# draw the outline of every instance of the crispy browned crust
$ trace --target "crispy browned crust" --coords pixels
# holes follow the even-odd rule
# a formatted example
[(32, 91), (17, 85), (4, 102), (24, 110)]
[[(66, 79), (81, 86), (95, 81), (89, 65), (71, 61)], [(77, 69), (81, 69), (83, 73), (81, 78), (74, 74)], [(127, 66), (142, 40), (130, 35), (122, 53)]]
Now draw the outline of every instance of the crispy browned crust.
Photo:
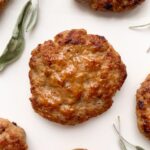
[(72, 149), (75, 150), (88, 150), (86, 149), (78, 148), (76, 149)]
[(32, 95), (31, 99), (32, 105), (36, 112), (42, 116), (48, 119), (58, 123), (72, 125), (77, 124), (83, 122), (104, 112), (111, 107), (112, 103), (112, 98), (116, 92), (116, 91), (120, 89), (126, 77), (126, 68), (124, 64), (123, 64), (119, 55), (112, 47), (107, 41), (104, 37), (96, 35), (87, 34), (86, 30), (82, 29), (79, 30), (75, 29), (74, 30), (66, 31), (61, 33), (56, 36), (54, 41), (48, 41), (34, 49), (30, 61), (30, 72), (29, 74), (31, 86), (31, 91)]
[(5, 119), (0, 118), (0, 150), (27, 150), (26, 137), (24, 130), (18, 126), (17, 125), (16, 123), (12, 123), (9, 121)]
[(76, 1), (84, 2), (88, 3), (91, 7), (92, 9), (96, 10), (107, 11), (120, 12), (126, 10), (132, 9), (136, 7), (138, 5), (145, 1), (146, 0), (78, 0)]
[(139, 129), (144, 135), (150, 139), (150, 74), (149, 74), (146, 79), (141, 85), (141, 86), (137, 91), (136, 97), (137, 99), (137, 104), (136, 108), (137, 116), (137, 120)]
[(2, 10), (5, 6), (8, 0), (0, 0), (0, 10)]

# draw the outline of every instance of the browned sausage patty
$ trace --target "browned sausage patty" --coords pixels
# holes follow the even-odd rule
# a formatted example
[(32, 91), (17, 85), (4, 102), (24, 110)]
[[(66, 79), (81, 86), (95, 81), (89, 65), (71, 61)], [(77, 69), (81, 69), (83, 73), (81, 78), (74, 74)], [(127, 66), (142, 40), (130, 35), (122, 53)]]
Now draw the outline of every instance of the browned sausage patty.
[(72, 149), (75, 150), (88, 150), (86, 149), (78, 148), (76, 149)]
[(148, 75), (146, 79), (141, 85), (141, 86), (138, 90), (136, 95), (137, 101), (137, 108), (136, 106), (137, 112), (137, 118), (139, 130), (147, 137), (150, 139), (150, 75)]
[(6, 4), (8, 0), (0, 0), (0, 10), (2, 10)]
[(33, 50), (31, 59), (30, 60), (30, 73), (29, 73), (31, 85), (31, 91), (32, 95), (31, 99), (32, 105), (36, 112), (48, 119), (54, 121), (58, 123), (72, 125), (80, 123), (85, 121), (92, 117), (96, 116), (104, 112), (111, 107), (112, 103), (112, 98), (116, 92), (116, 91), (120, 89), (126, 77), (126, 68), (124, 64), (123, 64), (119, 55), (107, 41), (104, 37), (96, 35), (87, 34), (86, 30), (82, 29), (73, 29), (75, 30), (65, 31), (59, 34), (55, 37), (54, 41), (50, 40), (43, 44), (39, 44), (37, 48)]
[(142, 4), (140, 3), (146, 0), (78, 0), (76, 1), (88, 3), (91, 7), (91, 8), (95, 10), (108, 11), (120, 12), (126, 10), (131, 9), (137, 6), (137, 5)]
[(18, 126), (17, 125), (16, 123), (12, 123), (9, 121), (5, 119), (0, 118), (0, 150), (27, 150), (26, 137), (24, 130)]

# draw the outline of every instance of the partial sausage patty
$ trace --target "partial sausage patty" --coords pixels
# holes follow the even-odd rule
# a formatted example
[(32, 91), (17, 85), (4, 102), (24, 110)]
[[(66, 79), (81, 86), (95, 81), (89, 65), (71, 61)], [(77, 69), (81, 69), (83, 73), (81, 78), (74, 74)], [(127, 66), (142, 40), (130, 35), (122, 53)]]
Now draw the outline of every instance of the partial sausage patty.
[(27, 150), (26, 137), (24, 130), (18, 126), (17, 125), (16, 123), (8, 121), (8, 120), (0, 118), (0, 150)]
[(76, 1), (88, 3), (91, 7), (91, 8), (95, 10), (108, 11), (120, 12), (126, 10), (128, 10), (134, 8), (138, 5), (142, 3), (142, 2), (146, 0), (76, 0)]
[(42, 116), (48, 119), (58, 123), (70, 125), (74, 125), (83, 122), (104, 112), (111, 107), (112, 103), (112, 98), (116, 92), (116, 91), (120, 89), (126, 77), (126, 68), (121, 59), (119, 55), (107, 41), (103, 36), (87, 34), (86, 30), (82, 29), (75, 29), (62, 32), (55, 36), (54, 41), (51, 40), (47, 41), (43, 44), (38, 45), (38, 47), (33, 50), (31, 59), (30, 60), (30, 71), (29, 75), (31, 84), (31, 91), (32, 95), (31, 100), (34, 110)]
[(0, 10), (2, 10), (6, 4), (8, 0), (0, 0)]
[(78, 148), (76, 149), (72, 149), (75, 150), (88, 150), (86, 149)]
[(137, 107), (136, 105), (137, 118), (139, 130), (147, 137), (150, 139), (150, 74), (149, 74), (146, 79), (141, 85), (141, 86), (137, 91), (136, 97), (137, 99)]

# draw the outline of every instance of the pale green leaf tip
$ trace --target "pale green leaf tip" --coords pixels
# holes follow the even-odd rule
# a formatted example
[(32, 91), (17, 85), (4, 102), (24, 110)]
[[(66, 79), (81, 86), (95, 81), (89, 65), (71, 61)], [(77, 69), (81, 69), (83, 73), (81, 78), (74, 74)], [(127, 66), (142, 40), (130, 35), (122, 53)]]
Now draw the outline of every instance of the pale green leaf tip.
[(32, 30), (33, 30), (33, 29), (35, 26), (37, 22), (38, 18), (38, 14), (39, 4), (38, 0), (33, 0), (35, 1), (31, 1), (32, 6), (31, 7), (31, 14), (29, 20), (29, 21), (26, 28), (26, 32), (28, 32)]
[(150, 23), (148, 23), (146, 24), (138, 25), (134, 26), (130, 26), (129, 29), (137, 29), (146, 28), (150, 27)]
[(145, 150), (145, 149), (139, 146), (136, 146), (136, 150)]
[(4, 66), (2, 65), (0, 65), (0, 71), (1, 73), (4, 69)]

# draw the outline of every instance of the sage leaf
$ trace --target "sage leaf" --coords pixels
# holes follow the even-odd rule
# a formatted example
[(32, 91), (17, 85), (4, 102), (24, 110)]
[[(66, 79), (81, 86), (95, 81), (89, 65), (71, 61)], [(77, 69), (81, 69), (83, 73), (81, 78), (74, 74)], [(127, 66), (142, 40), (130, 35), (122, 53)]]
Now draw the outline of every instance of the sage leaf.
[(150, 27), (150, 23), (146, 23), (148, 24), (144, 24), (135, 26), (131, 26), (128, 28), (132, 29), (136, 29), (141, 28)]
[(135, 150), (146, 150), (142, 148), (143, 147), (138, 146), (134, 147), (137, 149)]
[[(120, 136), (121, 136), (121, 125), (120, 116), (118, 116), (118, 122), (119, 136), (119, 143), (121, 150), (127, 150), (127, 149), (124, 142), (122, 140)], [(115, 126), (115, 125), (114, 124), (114, 126)]]
[(0, 71), (1, 71), (9, 64), (16, 60), (21, 54), (24, 48), (25, 43), (24, 39), (23, 30), (24, 16), (25, 18), (27, 11), (28, 13), (28, 9), (30, 5), (30, 1), (28, 1), (25, 5), (20, 14), (17, 20), (17, 22), (13, 32), (12, 37), (9, 41), (3, 53), (0, 58)]
[(24, 48), (24, 38), (20, 36), (18, 36), (19, 38), (20, 39), (13, 37), (12, 38), (7, 46), (6, 50), (5, 48), (5, 54), (4, 52), (0, 58), (0, 71), (2, 71), (6, 66), (14, 61), (21, 55), (22, 51)]
[(35, 26), (37, 22), (38, 18), (38, 0), (33, 0), (32, 4), (33, 3), (31, 10), (31, 13), (27, 27), (26, 32), (27, 30), (27, 32), (32, 30)]
[(119, 142), (121, 150), (127, 150), (127, 149), (123, 141), (121, 140), (119, 140)]
[(127, 150), (125, 143), (126, 143), (130, 146), (137, 150), (146, 150), (140, 146), (137, 146), (132, 144), (128, 141), (121, 135), (120, 128), (120, 117), (118, 117), (119, 129), (119, 131), (117, 128), (115, 124), (113, 124), (113, 126), (120, 139), (119, 138), (120, 141), (119, 142), (121, 149), (122, 150)]
[[(31, 0), (28, 0), (22, 10), (17, 20), (15, 27), (13, 31), (12, 36), (7, 45), (6, 46), (5, 50), (4, 51), (0, 57), (0, 71), (4, 70), (7, 65), (17, 60), (22, 53), (24, 49), (25, 45), (24, 32), (24, 28), (26, 21), (31, 9), (32, 5), (32, 4)], [(32, 27), (33, 26), (29, 25), (30, 29), (32, 29)], [(29, 23), (32, 22), (32, 19), (30, 19)], [(36, 22), (34, 19), (34, 26)], [(37, 20), (37, 15), (36, 18)]]
[[(146, 23), (148, 24), (144, 24), (135, 26), (130, 26), (129, 29), (134, 29), (132, 30), (137, 29), (146, 28), (150, 27), (150, 23)], [(148, 53), (150, 52), (150, 47), (145, 51)]]

